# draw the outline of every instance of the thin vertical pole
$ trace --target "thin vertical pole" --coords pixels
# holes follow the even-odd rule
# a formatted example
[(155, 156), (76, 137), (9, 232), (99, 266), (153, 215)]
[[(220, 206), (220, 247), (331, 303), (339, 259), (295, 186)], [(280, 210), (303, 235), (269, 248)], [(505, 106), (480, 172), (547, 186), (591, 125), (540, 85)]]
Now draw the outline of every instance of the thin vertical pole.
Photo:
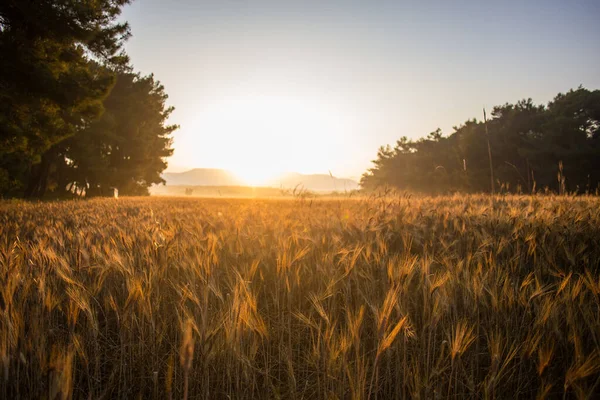
[(527, 165), (527, 178), (528, 192), (531, 193), (531, 178), (529, 162), (528, 158), (526, 159)]
[(488, 154), (489, 160), (490, 171), (491, 187), (491, 193), (493, 196), (495, 191), (494, 188), (494, 176), (493, 169), (492, 156), (491, 149), (490, 140), (487, 123), (487, 119), (486, 112), (485, 108), (483, 108), (484, 122), (485, 129), (487, 141)]

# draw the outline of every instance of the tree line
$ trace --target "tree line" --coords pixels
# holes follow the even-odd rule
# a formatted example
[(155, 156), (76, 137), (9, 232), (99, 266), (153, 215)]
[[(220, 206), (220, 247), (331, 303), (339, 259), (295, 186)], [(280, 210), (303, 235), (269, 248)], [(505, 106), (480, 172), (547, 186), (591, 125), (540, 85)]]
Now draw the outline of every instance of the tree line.
[(527, 99), (494, 107), (488, 120), (471, 119), (454, 128), (452, 133), (445, 137), (439, 128), (423, 139), (413, 140), (403, 137), (393, 146), (380, 146), (372, 167), (361, 177), (361, 186), (367, 190), (387, 186), (423, 193), (478, 192), (503, 191), (528, 193), (543, 191), (589, 193), (596, 193), (600, 186), (600, 90), (590, 90), (580, 87), (565, 93), (560, 93), (546, 105), (535, 105), (531, 99)]
[(1, 197), (96, 196), (112, 194), (113, 187), (123, 194), (147, 194), (149, 185), (163, 182), (159, 174), (166, 168), (165, 157), (172, 154), (170, 134), (179, 127), (166, 124), (173, 108), (166, 105), (167, 95), (164, 88), (152, 75), (143, 76), (133, 70), (123, 46), (131, 34), (127, 23), (117, 21), (122, 9), (130, 0), (4, 0), (0, 5), (0, 193)]

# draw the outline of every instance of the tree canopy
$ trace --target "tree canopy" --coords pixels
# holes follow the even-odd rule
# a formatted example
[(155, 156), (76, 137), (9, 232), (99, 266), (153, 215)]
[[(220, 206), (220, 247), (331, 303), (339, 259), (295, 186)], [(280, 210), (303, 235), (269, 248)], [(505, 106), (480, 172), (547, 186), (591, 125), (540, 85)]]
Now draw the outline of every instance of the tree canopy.
[(118, 189), (120, 194), (129, 195), (147, 194), (147, 189), (150, 185), (164, 182), (159, 173), (167, 167), (164, 158), (172, 155), (170, 133), (177, 129), (177, 125), (164, 125), (174, 108), (164, 105), (167, 98), (162, 85), (151, 75), (145, 77), (130, 72), (122, 72), (117, 75), (116, 83), (110, 94), (104, 102), (105, 111), (101, 118), (95, 121), (86, 129), (67, 140), (59, 147), (62, 153), (61, 164), (57, 170), (56, 179), (60, 188), (85, 188), (88, 196), (109, 194), (112, 187)]
[[(591, 91), (581, 87), (563, 94), (559, 94), (547, 105), (536, 105), (529, 99), (494, 107), (487, 123), (492, 157), (494, 184), (498, 189), (523, 192), (539, 190), (594, 192), (600, 184), (600, 90)], [(373, 162), (374, 166), (362, 176), (361, 185), (368, 190), (386, 185), (412, 191), (428, 193), (445, 193), (454, 191), (475, 192), (487, 192), (491, 190), (489, 162), (485, 122), (472, 119), (454, 128), (450, 136), (444, 137), (439, 129), (431, 133), (425, 138), (415, 141), (403, 137), (393, 146), (382, 146)]]
[(164, 89), (152, 76), (142, 77), (132, 73), (122, 46), (131, 34), (127, 23), (117, 22), (121, 9), (129, 0), (6, 0), (0, 4), (0, 196), (42, 197), (49, 192), (62, 193), (66, 190), (65, 182), (84, 188), (87, 194), (102, 194), (109, 186), (123, 188), (124, 193), (145, 193), (143, 187), (160, 181), (159, 173), (167, 166), (162, 158), (171, 154), (169, 135), (176, 126), (163, 126), (172, 109), (166, 107)]

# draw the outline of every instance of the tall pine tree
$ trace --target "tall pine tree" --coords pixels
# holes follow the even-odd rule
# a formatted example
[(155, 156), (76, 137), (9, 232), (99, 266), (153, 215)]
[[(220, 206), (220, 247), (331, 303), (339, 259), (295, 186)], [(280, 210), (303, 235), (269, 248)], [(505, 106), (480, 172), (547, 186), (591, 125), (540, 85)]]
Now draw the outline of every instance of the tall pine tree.
[(114, 67), (127, 64), (127, 57), (121, 52), (121, 46), (130, 34), (127, 23), (117, 23), (116, 19), (127, 0), (5, 0), (0, 3), (0, 192), (6, 195), (23, 194), (27, 196), (42, 196), (47, 188), (49, 175), (54, 170), (57, 153), (54, 146), (88, 126), (102, 111), (102, 101), (114, 83), (114, 74), (104, 66)]
[(170, 134), (176, 129), (177, 125), (167, 125), (166, 122), (174, 107), (166, 107), (167, 96), (162, 85), (152, 75), (142, 76), (129, 72), (120, 72), (117, 76), (116, 84), (104, 102), (105, 111), (101, 118), (59, 146), (62, 159), (62, 164), (56, 174), (57, 190), (80, 188), (89, 196), (112, 195), (112, 188), (117, 188), (122, 195), (140, 195), (147, 194), (150, 185), (164, 182), (159, 174), (166, 168), (165, 158), (172, 154)]

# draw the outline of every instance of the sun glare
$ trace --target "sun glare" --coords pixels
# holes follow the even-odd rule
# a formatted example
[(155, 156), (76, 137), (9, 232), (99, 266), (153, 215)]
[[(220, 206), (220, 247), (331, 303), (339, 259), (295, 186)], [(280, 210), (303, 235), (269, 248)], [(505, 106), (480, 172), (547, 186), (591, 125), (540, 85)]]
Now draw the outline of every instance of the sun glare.
[(251, 186), (267, 186), (274, 181), (281, 172), (277, 170), (272, 170), (268, 168), (260, 167), (255, 167), (249, 166), (232, 171), (238, 179), (246, 185)]
[[(202, 139), (204, 145), (215, 149), (214, 162), (206, 159), (202, 161), (230, 171), (248, 186), (262, 186), (271, 183), (276, 178), (287, 171), (310, 173), (326, 171), (331, 168), (329, 164), (331, 149), (336, 148), (348, 130), (340, 124), (341, 118), (333, 105), (310, 98), (276, 95), (250, 95), (246, 96), (229, 96), (205, 109), (197, 115), (196, 131), (205, 133)], [(217, 159), (217, 153), (227, 155)]]

